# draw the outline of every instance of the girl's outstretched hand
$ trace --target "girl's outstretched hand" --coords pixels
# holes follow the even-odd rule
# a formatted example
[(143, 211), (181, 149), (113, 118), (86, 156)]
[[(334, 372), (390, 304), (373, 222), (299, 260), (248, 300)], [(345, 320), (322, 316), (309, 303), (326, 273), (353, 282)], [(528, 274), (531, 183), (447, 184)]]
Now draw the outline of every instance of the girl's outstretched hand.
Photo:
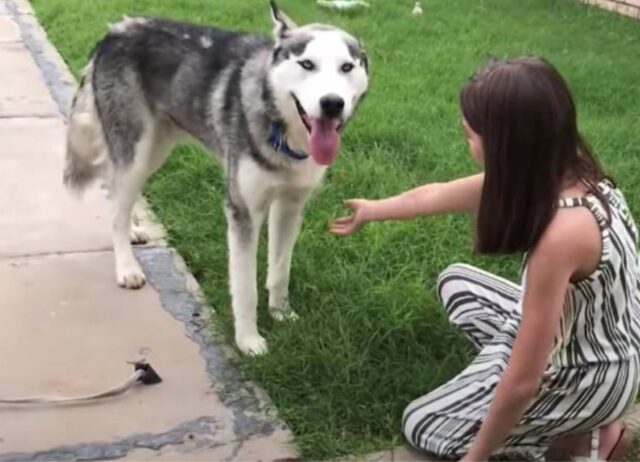
[(351, 215), (339, 218), (330, 223), (329, 232), (335, 235), (339, 235), (344, 236), (352, 234), (356, 232), (367, 222), (371, 220), (370, 210), (371, 210), (372, 201), (361, 199), (352, 199), (344, 202), (345, 206), (352, 210), (353, 213)]

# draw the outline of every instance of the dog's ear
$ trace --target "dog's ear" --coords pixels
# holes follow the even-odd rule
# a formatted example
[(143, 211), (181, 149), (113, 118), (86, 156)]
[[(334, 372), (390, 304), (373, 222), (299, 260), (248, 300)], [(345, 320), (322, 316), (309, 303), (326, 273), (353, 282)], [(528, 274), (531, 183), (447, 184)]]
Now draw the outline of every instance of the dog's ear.
[(370, 66), (368, 56), (364, 48), (364, 43), (360, 40), (358, 40), (358, 45), (360, 53), (360, 63), (363, 67), (368, 75), (369, 72), (369, 68)]
[(361, 63), (365, 70), (368, 75), (369, 72), (369, 60), (367, 55), (365, 51), (363, 50), (361, 50), (361, 55), (360, 59)]
[(274, 24), (274, 36), (277, 41), (286, 38), (291, 30), (296, 28), (297, 26), (289, 17), (280, 10), (275, 1), (271, 0), (270, 5), (271, 16)]

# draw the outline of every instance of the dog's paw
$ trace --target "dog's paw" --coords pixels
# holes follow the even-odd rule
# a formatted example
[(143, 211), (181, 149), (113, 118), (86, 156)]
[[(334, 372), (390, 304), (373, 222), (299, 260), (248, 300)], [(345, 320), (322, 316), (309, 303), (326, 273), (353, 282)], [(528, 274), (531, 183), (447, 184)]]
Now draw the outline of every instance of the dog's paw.
[(258, 334), (254, 335), (236, 336), (236, 343), (240, 351), (245, 355), (254, 356), (258, 356), (266, 354), (268, 350), (266, 341), (263, 337)]
[(290, 321), (290, 322), (295, 321), (299, 319), (297, 313), (287, 306), (286, 308), (278, 308), (270, 307), (269, 312), (271, 316), (275, 321), (279, 322)]
[(135, 245), (140, 245), (148, 243), (150, 241), (150, 237), (146, 230), (142, 227), (137, 225), (132, 225), (130, 233), (130, 242)]
[(146, 283), (146, 278), (140, 267), (136, 264), (135, 266), (130, 266), (122, 268), (117, 270), (117, 281), (119, 286), (124, 288), (131, 289), (138, 289), (142, 287)]

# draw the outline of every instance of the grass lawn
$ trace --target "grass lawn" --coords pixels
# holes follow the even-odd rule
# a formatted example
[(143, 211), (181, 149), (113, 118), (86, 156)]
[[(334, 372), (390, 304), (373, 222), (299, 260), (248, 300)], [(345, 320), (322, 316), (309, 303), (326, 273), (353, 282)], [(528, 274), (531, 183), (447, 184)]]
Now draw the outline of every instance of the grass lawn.
[[(448, 264), (457, 261), (470, 262), (514, 279), (518, 276), (519, 258), (488, 259), (471, 256), (468, 220), (463, 217), (441, 217), (410, 222), (370, 225), (354, 238), (334, 238), (326, 232), (327, 221), (343, 213), (341, 201), (347, 197), (382, 197), (422, 183), (444, 180), (475, 172), (461, 132), (456, 96), (463, 81), (489, 54), (501, 57), (532, 53), (548, 56), (568, 79), (578, 102), (581, 127), (608, 170), (621, 184), (636, 215), (640, 217), (640, 184), (637, 178), (640, 159), (640, 23), (569, 0), (425, 0), (423, 17), (410, 17), (413, 0), (373, 0), (370, 11), (342, 15), (319, 9), (312, 0), (280, 0), (281, 7), (298, 22), (323, 21), (342, 26), (363, 38), (371, 60), (372, 76), (370, 94), (343, 139), (343, 151), (309, 208), (294, 257), (291, 299), (301, 318), (296, 324), (274, 325), (266, 315), (266, 290), (261, 290), (261, 329), (269, 341), (270, 354), (263, 358), (242, 360), (247, 376), (264, 386), (293, 430), (306, 458), (315, 460), (377, 450), (400, 442), (399, 421), (404, 405), (450, 378), (466, 363), (469, 347), (447, 324), (434, 295), (435, 276)], [(146, 194), (170, 234), (171, 242), (187, 260), (231, 340), (222, 180), (221, 172), (211, 157), (190, 145), (179, 148), (148, 186)], [(268, 33), (272, 30), (265, 0), (32, 0), (41, 22), (77, 76), (94, 42), (106, 31), (106, 24), (125, 14), (149, 14)], [(265, 277), (266, 255), (263, 244), (260, 255), (260, 289)]]

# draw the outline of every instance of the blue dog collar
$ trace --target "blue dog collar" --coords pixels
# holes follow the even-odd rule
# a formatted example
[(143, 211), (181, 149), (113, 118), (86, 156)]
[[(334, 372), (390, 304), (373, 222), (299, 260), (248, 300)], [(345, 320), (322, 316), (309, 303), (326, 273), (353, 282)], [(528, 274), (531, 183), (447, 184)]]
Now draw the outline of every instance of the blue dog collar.
[(273, 149), (277, 151), (282, 153), (292, 159), (300, 161), (309, 158), (308, 154), (291, 149), (286, 142), (284, 138), (284, 134), (277, 123), (271, 123), (270, 134), (268, 140), (268, 142)]

